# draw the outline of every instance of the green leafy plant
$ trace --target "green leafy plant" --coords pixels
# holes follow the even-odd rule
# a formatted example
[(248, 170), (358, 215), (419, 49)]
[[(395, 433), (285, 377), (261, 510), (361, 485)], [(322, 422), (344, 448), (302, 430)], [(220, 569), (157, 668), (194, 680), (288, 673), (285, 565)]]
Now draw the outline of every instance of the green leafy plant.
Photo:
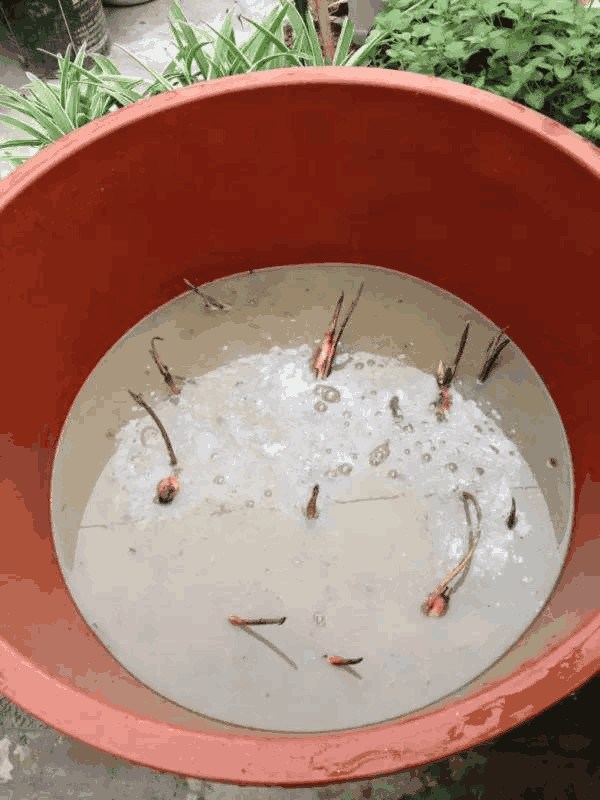
[[(139, 99), (143, 96), (136, 87), (142, 82), (138, 79), (124, 77), (109, 58), (99, 55), (92, 56), (94, 62), (90, 70), (83, 67), (87, 54), (82, 46), (74, 55), (69, 47), (64, 56), (58, 56), (58, 83), (47, 82), (27, 73), (30, 83), (21, 92), (0, 85), (0, 107), (12, 114), (0, 113), (0, 121), (19, 132), (20, 137), (0, 143), (0, 154), (12, 167), (23, 163), (36, 151), (87, 123)], [(12, 152), (16, 149), (29, 151), (18, 155)]]
[[(254, 30), (244, 42), (240, 41), (233, 28), (233, 13), (227, 15), (220, 31), (205, 23), (201, 26), (194, 25), (185, 16), (179, 3), (175, 1), (170, 16), (171, 33), (177, 49), (176, 55), (148, 90), (150, 94), (163, 90), (165, 79), (171, 88), (189, 85), (200, 81), (232, 75), (283, 67), (319, 66), (328, 63), (345, 66), (356, 66), (368, 64), (372, 53), (379, 47), (385, 37), (385, 33), (374, 33), (356, 52), (351, 52), (354, 29), (350, 21), (345, 18), (333, 57), (329, 63), (323, 55), (321, 45), (312, 17), (308, 11), (303, 18), (292, 2), (282, 2), (281, 7), (272, 11), (262, 23), (244, 17), (240, 18)], [(286, 27), (289, 34), (286, 40)]]
[[(219, 30), (207, 24), (195, 26), (186, 18), (178, 2), (173, 3), (170, 18), (170, 28), (176, 52), (174, 57), (160, 73), (150, 68), (131, 53), (124, 51), (147, 71), (147, 79), (124, 76), (111, 59), (100, 55), (87, 56), (83, 47), (74, 54), (70, 47), (65, 54), (56, 56), (58, 64), (58, 86), (27, 74), (30, 82), (21, 92), (0, 86), (0, 106), (12, 114), (0, 113), (0, 121), (20, 132), (21, 137), (0, 143), (0, 153), (12, 167), (23, 163), (36, 151), (75, 129), (124, 106), (153, 95), (215, 78), (281, 67), (299, 67), (327, 64), (357, 66), (368, 64), (371, 56), (385, 38), (385, 33), (373, 33), (360, 49), (352, 51), (353, 27), (348, 18), (344, 21), (331, 63), (323, 55), (320, 41), (310, 12), (303, 19), (293, 3), (285, 1), (261, 23), (244, 18), (253, 31), (244, 42), (238, 41), (233, 26), (233, 13), (228, 14)], [(86, 58), (92, 58), (92, 67), (85, 67)]]
[(600, 10), (578, 4), (573, 0), (422, 0), (411, 5), (405, 0), (389, 0), (386, 9), (375, 20), (375, 30), (389, 36), (373, 57), (372, 63), (377, 66), (410, 71), (446, 78), (487, 90), (522, 103), (560, 122), (600, 145)]

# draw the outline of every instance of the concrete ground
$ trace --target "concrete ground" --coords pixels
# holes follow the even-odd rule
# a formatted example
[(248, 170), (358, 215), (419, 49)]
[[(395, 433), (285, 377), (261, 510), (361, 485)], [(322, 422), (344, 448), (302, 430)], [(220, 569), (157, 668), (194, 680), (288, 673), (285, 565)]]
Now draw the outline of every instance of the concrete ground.
[[(114, 758), (54, 731), (0, 697), (0, 800), (56, 800), (69, 797), (99, 800), (354, 800), (401, 800), (450, 800), (464, 798), (484, 798), (488, 800), (597, 800), (600, 796), (600, 733), (596, 716), (600, 707), (600, 679), (595, 679), (576, 694), (529, 723), (499, 739), (441, 763), (368, 782), (334, 785), (319, 789), (258, 789), (227, 786), (160, 773)], [(134, 8), (106, 8), (112, 41), (124, 45), (152, 67), (162, 67), (168, 58), (168, 12), (172, 0), (156, 0)], [(230, 6), (242, 14), (256, 18), (264, 17), (275, 4), (272, 0), (239, 0), (234, 4), (224, 0), (182, 1), (183, 8), (192, 20), (219, 23)], [(0, 83), (19, 89), (28, 80), (9, 50), (0, 44)], [(131, 75), (140, 74), (140, 67), (115, 47), (110, 56)], [(0, 140), (12, 136), (12, 132), (0, 126)], [(0, 161), (0, 176), (8, 170)]]

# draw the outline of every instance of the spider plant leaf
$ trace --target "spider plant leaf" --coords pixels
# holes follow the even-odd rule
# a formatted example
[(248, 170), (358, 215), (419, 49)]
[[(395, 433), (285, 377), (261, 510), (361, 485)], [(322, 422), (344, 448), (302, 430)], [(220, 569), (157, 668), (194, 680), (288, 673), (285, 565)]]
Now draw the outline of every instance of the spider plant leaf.
[(213, 43), (209, 41), (205, 41), (203, 42), (199, 42), (192, 48), (188, 52), (185, 57), (185, 68), (190, 77), (193, 82), (195, 81), (193, 71), (193, 62), (195, 61), (205, 81), (211, 68), (207, 56), (201, 49)]
[(80, 103), (84, 96), (84, 90), (79, 81), (79, 75), (77, 68), (82, 65), (85, 58), (85, 47), (80, 48), (73, 59), (71, 58), (70, 44), (66, 51), (65, 56), (59, 66), (61, 77), (61, 104), (65, 109), (65, 111), (75, 128), (80, 127)]
[[(244, 52), (249, 60), (256, 64), (263, 56), (267, 55), (269, 48), (272, 48), (272, 41), (266, 37), (259, 29), (256, 29), (243, 48)], [(280, 32), (282, 23), (286, 16), (287, 11), (285, 6), (280, 9), (274, 9), (263, 22), (264, 28), (270, 31), (270, 33), (276, 36)]]
[[(218, 37), (218, 41), (215, 47), (215, 61), (221, 65), (222, 72), (230, 74), (234, 65), (242, 60), (247, 72), (251, 69), (252, 65), (234, 41), (227, 35), (217, 30), (206, 24), (206, 27), (214, 33)], [(227, 57), (228, 52), (233, 52), (237, 57), (236, 62), (231, 63)], [(231, 26), (231, 20), (229, 17), (229, 23)]]
[(71, 60), (70, 58), (72, 47), (70, 42), (65, 51), (64, 57), (60, 54), (56, 56), (58, 63), (58, 68), (60, 79), (59, 88), (60, 94), (59, 101), (62, 108), (66, 110), (67, 94), (71, 76), (70, 68), (71, 64)]
[(313, 65), (318, 66), (324, 65), (325, 63), (315, 25), (310, 11), (306, 11), (306, 27), (308, 43), (312, 57)]
[(287, 19), (292, 28), (294, 41), (293, 48), (295, 51), (299, 50), (303, 51), (308, 44), (309, 38), (305, 21), (296, 8), (294, 4), (290, 3), (284, 3)]
[(297, 54), (290, 51), (286, 54), (282, 54), (278, 53), (263, 57), (252, 65), (252, 71), (260, 71), (264, 65), (271, 61), (276, 60), (279, 62), (283, 59), (289, 58), (295, 62), (291, 66), (303, 67), (303, 64)]
[[(58, 126), (54, 124), (53, 120), (26, 98), (19, 96), (19, 101), (10, 100), (2, 97), (0, 92), (0, 104), (7, 109), (19, 113), (33, 121), (41, 128), (42, 135), (50, 141), (56, 140), (62, 137), (64, 133)], [(17, 121), (9, 117), (11, 126), (16, 127), (20, 127), (16, 123)]]
[(93, 97), (89, 113), (90, 121), (93, 120), (98, 119), (106, 115), (109, 111), (114, 101), (106, 96), (99, 93)]
[[(92, 54), (93, 61), (100, 70), (104, 73), (112, 75), (121, 75), (120, 71), (113, 60), (101, 54)], [(82, 67), (82, 64), (78, 65)]]
[(33, 75), (29, 75), (30, 81), (29, 90), (39, 103), (45, 110), (47, 115), (51, 118), (55, 126), (61, 130), (63, 135), (75, 129), (73, 124), (67, 115), (59, 100), (59, 90), (55, 89)]
[(109, 106), (114, 103), (118, 103), (124, 106), (143, 98), (141, 94), (128, 86), (126, 82), (133, 83), (132, 79), (125, 79), (120, 87), (118, 82), (112, 80), (112, 76), (97, 76), (90, 73), (88, 74), (89, 81), (81, 81), (82, 85), (90, 83), (97, 89), (96, 93), (92, 96), (92, 102), (99, 98), (104, 103), (108, 102)]
[(182, 26), (179, 20), (174, 16), (174, 8), (176, 4), (175, 3), (169, 15), (169, 25), (171, 33), (177, 47), (180, 51), (185, 48), (186, 42), (185, 38), (181, 29)]
[(332, 64), (339, 66), (345, 63), (349, 56), (349, 50), (352, 42), (354, 31), (354, 26), (347, 16), (345, 17), (342, 25), (333, 59)]
[(209, 56), (207, 58), (209, 65), (209, 79), (224, 77), (227, 75), (222, 68), (222, 64), (218, 63), (216, 60)]
[(25, 163), (30, 157), (17, 157), (8, 153), (3, 156), (4, 159), (11, 167), (16, 168), (21, 165)]
[(0, 115), (0, 123), (1, 123), (29, 134), (37, 141), (45, 143), (49, 143), (53, 141), (53, 137), (47, 137), (44, 133), (15, 117), (7, 115)]
[(22, 147), (28, 147), (37, 148), (47, 143), (42, 142), (39, 140), (22, 139), (22, 140), (15, 139), (11, 140), (0, 141), (0, 150), (9, 148)]
[(171, 22), (171, 29), (180, 48), (183, 49), (185, 44), (189, 47), (193, 47), (199, 42), (197, 34), (182, 10), (179, 2), (174, 2), (170, 12)]
[(121, 45), (115, 43), (116, 46), (146, 70), (155, 80), (158, 83), (162, 86), (165, 91), (171, 91), (172, 87), (166, 80), (166, 79), (146, 64), (133, 53)]
[(99, 92), (112, 97), (116, 102), (126, 105), (141, 99), (142, 95), (137, 91), (137, 87), (143, 80), (139, 78), (131, 78), (123, 75), (103, 74), (98, 74), (80, 66), (77, 68), (80, 75), (86, 78), (86, 82), (80, 79), (80, 84), (89, 86), (90, 84), (94, 87), (93, 92)]
[(241, 17), (246, 21), (264, 34), (265, 38), (270, 41), (280, 53), (288, 54), (292, 51), (277, 37), (261, 24), (245, 17)]
[(220, 72), (223, 76), (229, 74), (231, 65), (229, 57), (231, 45), (236, 45), (232, 21), (233, 13), (231, 12), (226, 15), (220, 32), (207, 23), (203, 22), (203, 26), (215, 34), (217, 38), (214, 42), (214, 48), (213, 57), (216, 64), (219, 65)]
[(387, 33), (383, 31), (378, 32), (374, 31), (367, 38), (364, 44), (354, 53), (349, 57), (344, 66), (360, 66), (368, 62), (373, 52), (379, 48), (387, 37)]
[(75, 83), (68, 87), (65, 105), (65, 110), (74, 127), (78, 128), (79, 108), (81, 90), (79, 84)]

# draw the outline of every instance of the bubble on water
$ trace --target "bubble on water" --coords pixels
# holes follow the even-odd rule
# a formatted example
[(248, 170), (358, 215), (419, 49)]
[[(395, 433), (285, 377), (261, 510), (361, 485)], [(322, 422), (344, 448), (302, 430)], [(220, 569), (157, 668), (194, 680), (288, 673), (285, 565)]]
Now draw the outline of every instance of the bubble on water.
[(369, 462), (371, 466), (378, 466), (384, 462), (388, 458), (390, 454), (389, 441), (387, 441), (373, 449), (369, 456)]
[(145, 426), (142, 430), (140, 436), (140, 440), (143, 446), (148, 446), (150, 441), (156, 440), (159, 436), (159, 432), (155, 427), (151, 426)]
[(324, 412), (326, 411), (328, 407), (326, 403), (321, 400), (321, 401), (316, 402), (314, 405), (314, 410), (318, 412)]
[(477, 474), (481, 476), (482, 475), (485, 473), (485, 469), (481, 467), (476, 467), (475, 470)]
[(332, 448), (328, 448), (325, 450), (326, 454), (331, 454), (332, 452)]
[(404, 454), (406, 455), (410, 455), (411, 452), (409, 448), (407, 448), (404, 450)]
[(377, 391), (374, 389), (369, 392), (370, 396), (371, 396), (373, 397), (377, 395)]
[(348, 463), (343, 463), (338, 466), (338, 472), (342, 475), (348, 475), (352, 472), (353, 468), (353, 465)]
[(375, 360), (373, 359), (368, 359), (366, 363), (367, 363), (367, 366), (372, 367), (375, 365)]
[(346, 428), (346, 429), (350, 427), (350, 423), (351, 422), (348, 421), (344, 422), (344, 428)]
[(388, 477), (394, 479), (398, 478), (399, 477), (399, 473), (397, 470), (393, 469), (388, 472)]
[(340, 392), (336, 388), (332, 387), (324, 387), (324, 392), (323, 390), (322, 396), (325, 401), (329, 403), (336, 403), (340, 401)]
[(272, 495), (272, 490), (268, 489), (267, 488), (264, 492), (264, 496), (267, 497), (271, 497)]
[(363, 362), (356, 362), (354, 365), (355, 369), (360, 370), (364, 369), (364, 365), (365, 366)]
[(422, 460), (425, 462), (429, 462), (433, 459), (432, 458), (431, 454), (427, 453), (424, 453), (422, 456)]
[(218, 510), (211, 512), (211, 516), (221, 516), (226, 514), (231, 513), (231, 509), (226, 505), (225, 504), (221, 504), (218, 509)]
[(420, 441), (416, 441), (416, 446), (421, 447), (422, 447), (422, 442)]
[(216, 484), (223, 484), (225, 480), (225, 479), (223, 475), (216, 475), (213, 481)]
[(452, 472), (456, 472), (458, 469), (458, 465), (454, 462), (449, 462), (446, 466), (448, 470)]
[(219, 453), (217, 452), (215, 452), (210, 455), (211, 460), (215, 460), (219, 457)]
[(410, 433), (414, 432), (414, 428), (412, 424), (411, 425), (410, 423), (404, 426), (403, 427), (403, 431), (409, 433)]
[(292, 562), (295, 566), (299, 566), (303, 564), (303, 560), (301, 558), (295, 557)]
[(324, 627), (326, 624), (326, 619), (325, 615), (319, 613), (315, 613), (313, 616), (314, 622), (315, 622), (317, 626)]
[(248, 301), (248, 305), (252, 306), (256, 306), (257, 302), (256, 299), (252, 298), (251, 297)]
[(354, 452), (350, 454), (350, 455), (353, 460), (357, 460), (359, 458), (359, 454), (355, 452)]
[(557, 467), (558, 463), (557, 459), (553, 457), (550, 457), (547, 462), (547, 466), (551, 468), (553, 468)]
[(348, 419), (352, 417), (352, 413), (348, 410), (345, 410), (342, 415), (345, 419)]
[(474, 428), (478, 433), (482, 433), (483, 431), (480, 425), (476, 424), (475, 423)]
[(250, 499), (251, 500), (247, 500), (245, 504), (247, 508), (251, 508), (255, 505), (254, 501)]

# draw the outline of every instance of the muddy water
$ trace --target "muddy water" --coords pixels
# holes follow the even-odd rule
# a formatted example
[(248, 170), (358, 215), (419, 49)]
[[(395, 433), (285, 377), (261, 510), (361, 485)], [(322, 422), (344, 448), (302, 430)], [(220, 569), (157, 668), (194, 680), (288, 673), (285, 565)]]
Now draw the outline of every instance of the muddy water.
[[(55, 465), (52, 508), (56, 547), (68, 586), (80, 610), (105, 645), (130, 672), (159, 693), (197, 712), (238, 725), (281, 731), (332, 730), (373, 723), (418, 709), (461, 687), (495, 662), (534, 620), (557, 580), (568, 544), (572, 488), (570, 459), (562, 425), (541, 380), (515, 346), (506, 347), (497, 370), (482, 387), (475, 382), (495, 326), (456, 298), (415, 279), (377, 268), (303, 266), (238, 275), (203, 288), (226, 308), (207, 307), (199, 296), (186, 293), (141, 322), (109, 352), (84, 385), (67, 421)], [(484, 514), (481, 539), (470, 568), (444, 619), (425, 619), (419, 607), (427, 594), (466, 551), (469, 542), (461, 491), (474, 493)], [(342, 288), (348, 304), (363, 279), (366, 289), (348, 326), (331, 377), (318, 382), (310, 370), (310, 357)], [(155, 484), (171, 472), (166, 450), (152, 419), (131, 401), (127, 388), (143, 394), (167, 427), (179, 460), (181, 492), (170, 506), (153, 503)], [(466, 320), (471, 320), (471, 335), (455, 382), (448, 421), (438, 422), (430, 405), (437, 395), (433, 369), (439, 358), (451, 363)], [(242, 630), (228, 625), (227, 616), (288, 616), (284, 626)], [(151, 336), (183, 391), (171, 397), (148, 353)], [(365, 658), (353, 671), (330, 667), (323, 654)], [(303, 513), (315, 483), (319, 483), (318, 518), (309, 521)], [(505, 524), (513, 496), (517, 503), (517, 523), (510, 531)]]

